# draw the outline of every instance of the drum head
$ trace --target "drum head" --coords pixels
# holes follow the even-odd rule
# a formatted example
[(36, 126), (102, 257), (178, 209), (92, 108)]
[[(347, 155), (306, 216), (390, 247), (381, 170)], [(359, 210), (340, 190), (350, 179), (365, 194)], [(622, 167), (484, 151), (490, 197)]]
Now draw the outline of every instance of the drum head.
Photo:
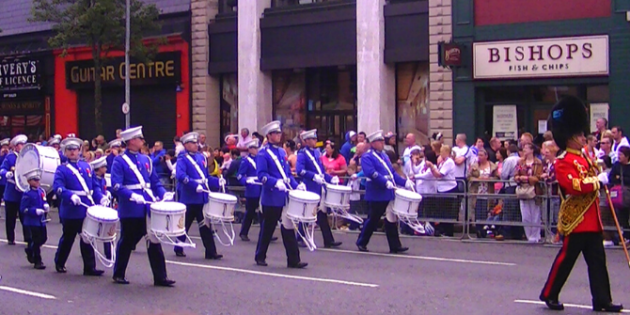
[(422, 199), (421, 195), (418, 194), (412, 191), (400, 189), (399, 189), (395, 191), (396, 196), (399, 196), (406, 200), (413, 201), (420, 200)]
[(214, 201), (217, 201), (223, 203), (236, 203), (238, 198), (232, 195), (221, 193), (210, 193), (209, 198)]
[(185, 212), (186, 211), (186, 207), (187, 206), (182, 203), (176, 202), (159, 202), (155, 203), (152, 203), (150, 207), (152, 212), (163, 213), (167, 213), (169, 214), (174, 213)]
[(118, 215), (117, 211), (113, 210), (113, 209), (102, 206), (93, 206), (87, 209), (87, 211), (88, 215), (94, 218), (104, 221), (114, 221), (118, 220)]
[(304, 191), (293, 190), (289, 192), (289, 197), (300, 201), (309, 202), (316, 202), (320, 201), (321, 197), (318, 195), (312, 192)]
[(15, 171), (14, 173), (17, 187), (20, 191), (24, 192), (29, 190), (29, 185), (27, 179), (22, 175), (34, 169), (41, 169), (40, 156), (37, 145), (29, 143), (22, 148), (16, 161)]
[(352, 188), (348, 186), (340, 185), (335, 185), (329, 184), (328, 186), (327, 184), (327, 189), (333, 191), (345, 193), (346, 192), (351, 192), (352, 190)]

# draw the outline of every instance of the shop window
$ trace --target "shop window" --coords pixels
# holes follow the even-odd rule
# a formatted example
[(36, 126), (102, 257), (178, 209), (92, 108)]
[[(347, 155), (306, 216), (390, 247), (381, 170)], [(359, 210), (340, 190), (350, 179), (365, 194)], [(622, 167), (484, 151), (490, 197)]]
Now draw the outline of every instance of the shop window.
[(45, 135), (45, 123), (43, 115), (15, 115), (11, 116), (0, 116), (0, 138), (10, 138), (18, 134), (24, 134), (29, 138), (29, 142), (35, 142), (44, 139)]
[(273, 105), (274, 119), (281, 121), (283, 127), (284, 139), (292, 139), (299, 135), (302, 129), (304, 129), (306, 116), (305, 111), (305, 76), (304, 72), (296, 72), (292, 70), (286, 70), (284, 71), (275, 71), (272, 78), (273, 98)]
[(554, 104), (561, 98), (565, 96), (574, 96), (579, 98), (583, 98), (581, 92), (582, 90), (580, 86), (541, 86), (539, 87), (534, 87), (532, 91), (533, 100), (536, 102), (546, 104)]
[(223, 142), (224, 137), (229, 134), (238, 134), (238, 95), (237, 74), (224, 74), (221, 79), (221, 113), (220, 118), (221, 142)]
[(410, 133), (415, 135), (417, 143), (429, 143), (429, 67), (428, 63), (422, 62), (413, 62), (411, 63), (401, 63), (396, 65), (397, 115), (397, 131), (399, 147), (404, 146), (403, 142), (406, 135)]

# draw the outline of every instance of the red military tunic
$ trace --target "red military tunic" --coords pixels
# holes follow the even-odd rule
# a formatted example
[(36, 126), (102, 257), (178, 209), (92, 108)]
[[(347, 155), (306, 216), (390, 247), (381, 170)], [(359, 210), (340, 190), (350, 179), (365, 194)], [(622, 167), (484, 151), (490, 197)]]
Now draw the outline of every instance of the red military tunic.
[[(596, 166), (586, 158), (581, 151), (567, 148), (566, 152), (559, 157), (555, 162), (556, 179), (564, 194), (567, 195), (580, 195), (599, 191), (600, 185), (598, 178), (593, 175), (598, 173), (588, 170)], [(599, 198), (596, 198), (584, 215), (583, 221), (579, 223), (571, 233), (598, 232), (602, 232), (603, 230), (599, 206)]]

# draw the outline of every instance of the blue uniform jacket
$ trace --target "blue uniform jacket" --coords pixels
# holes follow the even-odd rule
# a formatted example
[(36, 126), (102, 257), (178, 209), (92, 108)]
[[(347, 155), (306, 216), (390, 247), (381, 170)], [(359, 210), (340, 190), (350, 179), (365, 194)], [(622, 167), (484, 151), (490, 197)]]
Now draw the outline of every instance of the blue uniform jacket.
[(322, 173), (326, 182), (330, 183), (332, 179), (330, 175), (325, 173), (325, 169), (322, 163), (320, 158), (322, 154), (317, 150), (308, 148), (304, 148), (298, 151), (296, 166), (296, 173), (302, 177), (302, 182), (306, 185), (307, 191), (315, 193), (321, 195), (321, 185), (317, 183), (313, 180), (314, 176), (319, 174), (317, 168), (313, 162), (304, 150), (308, 150), (314, 159)]
[[(394, 190), (388, 189), (385, 187), (388, 180), (399, 186), (405, 186), (406, 180), (399, 175), (394, 171), (391, 163), (387, 155), (383, 151), (379, 152), (372, 150), (368, 150), (361, 158), (362, 171), (367, 178), (365, 198), (366, 201), (392, 201), (395, 197)], [(386, 164), (389, 171), (384, 166), (374, 155), (374, 154), (378, 155)], [(390, 173), (393, 174), (393, 181), (391, 178)]]
[[(203, 204), (208, 203), (208, 193), (203, 192), (199, 194), (196, 190), (199, 184), (206, 190), (218, 191), (220, 187), (218, 178), (209, 176), (207, 169), (207, 161), (205, 157), (202, 153), (191, 153), (184, 151), (179, 154), (176, 166), (176, 177), (179, 189), (180, 202), (187, 204)], [(196, 168), (186, 156), (187, 155), (191, 156), (201, 171), (206, 180), (207, 186), (202, 180), (202, 178)]]
[(237, 178), (240, 183), (246, 187), (244, 196), (247, 198), (259, 198), (261, 194), (261, 186), (254, 184), (254, 185), (246, 183), (247, 179), (251, 177), (257, 177), (257, 172), (256, 165), (251, 163), (249, 159), (250, 159), (256, 164), (256, 156), (248, 155), (249, 158), (242, 158), (237, 174)]
[(93, 196), (95, 203), (100, 204), (100, 202), (103, 197), (107, 195), (106, 183), (105, 179), (94, 174), (93, 174), (92, 178)]
[(106, 158), (107, 165), (107, 169), (106, 173), (109, 174), (111, 174), (111, 170), (113, 163), (114, 159), (116, 156), (112, 153), (110, 153)]
[[(6, 184), (6, 177), (2, 176), (1, 178), (0, 176), (0, 186), (5, 186)], [(6, 155), (0, 155), (0, 166), (1, 166), (4, 160), (8, 155), (9, 154), (4, 154)]]
[(40, 209), (44, 210), (44, 207), (46, 195), (45, 191), (41, 188), (35, 188), (31, 187), (31, 189), (23, 194), (21, 201), (20, 210), (23, 215), (24, 220), (23, 223), (26, 226), (37, 227), (46, 226), (45, 219), (46, 214), (38, 215), (36, 213), (36, 209)]
[(116, 156), (112, 165), (111, 182), (115, 194), (117, 195), (119, 204), (118, 210), (119, 214), (119, 218), (144, 218), (149, 212), (150, 206), (147, 204), (138, 204), (130, 200), (132, 193), (142, 195), (147, 202), (152, 200), (148, 193), (140, 187), (140, 183), (134, 172), (123, 158), (123, 155), (128, 156), (135, 167), (137, 167), (144, 181), (149, 187), (153, 193), (156, 199), (162, 200), (166, 192), (152, 166), (150, 158), (148, 156), (127, 150), (124, 154)]
[(287, 189), (291, 188), (295, 189), (298, 185), (291, 173), (290, 167), (286, 159), (286, 154), (283, 148), (275, 145), (265, 145), (256, 157), (257, 171), (258, 180), (263, 183), (263, 186), (261, 194), (261, 205), (273, 207), (283, 207), (286, 203), (286, 198), (288, 195), (288, 190), (284, 192), (279, 191), (275, 186), (277, 181), (283, 181), (283, 177), (278, 169), (276, 164), (268, 151), (272, 152), (276, 156), (290, 183), (286, 184)]
[[(60, 218), (65, 219), (81, 219), (85, 218), (87, 209), (82, 205), (76, 205), (71, 201), (71, 197), (74, 193), (81, 198), (81, 202), (89, 206), (93, 205), (89, 198), (85, 193), (83, 187), (78, 179), (72, 171), (68, 168), (68, 164), (72, 165), (79, 173), (82, 177), (91, 195), (93, 196), (93, 185), (91, 169), (88, 163), (84, 161), (79, 161), (75, 162), (68, 162), (58, 166), (55, 173), (53, 185), (53, 190), (61, 201), (59, 211)], [(94, 198), (94, 202), (98, 203), (100, 199)]]
[[(21, 202), (22, 194), (17, 188), (15, 184), (15, 178), (6, 179), (7, 182), (3, 198), (5, 201), (14, 202)], [(10, 152), (5, 158), (0, 168), (0, 177), (6, 178), (6, 172), (13, 172), (15, 177), (15, 165), (17, 157), (17, 152)]]

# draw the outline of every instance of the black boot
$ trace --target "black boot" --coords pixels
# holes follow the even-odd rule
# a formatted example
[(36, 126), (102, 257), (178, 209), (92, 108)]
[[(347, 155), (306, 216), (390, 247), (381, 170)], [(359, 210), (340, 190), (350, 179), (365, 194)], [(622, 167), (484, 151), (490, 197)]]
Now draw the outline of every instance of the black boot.
[(556, 299), (552, 299), (544, 298), (542, 295), (538, 298), (542, 301), (545, 302), (546, 306), (551, 310), (561, 311), (564, 310), (564, 305), (561, 303)]
[(154, 285), (156, 286), (167, 287), (172, 287), (176, 282), (167, 278), (162, 280), (154, 281)]
[(594, 303), (593, 306), (593, 311), (602, 312), (620, 313), (623, 309), (623, 305), (616, 305), (611, 302), (610, 302), (606, 304), (602, 304)]
[(46, 267), (41, 261), (39, 262), (34, 263), (34, 269), (40, 270), (44, 270)]

